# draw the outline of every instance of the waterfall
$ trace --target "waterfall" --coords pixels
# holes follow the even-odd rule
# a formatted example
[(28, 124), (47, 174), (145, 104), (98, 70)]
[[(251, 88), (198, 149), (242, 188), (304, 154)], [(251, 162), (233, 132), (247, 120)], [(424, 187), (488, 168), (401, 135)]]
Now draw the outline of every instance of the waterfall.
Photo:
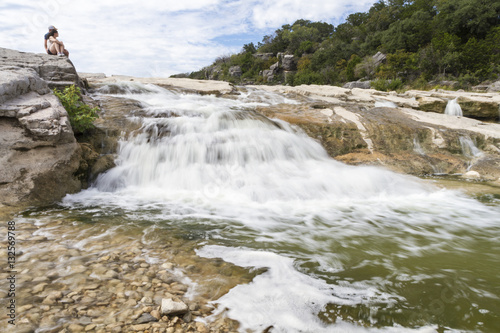
[(397, 108), (397, 105), (394, 103), (390, 101), (382, 100), (376, 100), (375, 105), (375, 107), (382, 107), (393, 108)]
[(426, 155), (425, 152), (421, 146), (417, 136), (415, 136), (413, 140), (414, 147), (414, 151), (420, 155)]
[(463, 114), (462, 110), (458, 102), (458, 97), (452, 100), (449, 100), (445, 109), (445, 114), (449, 115), (462, 117), (464, 115)]
[[(203, 201), (214, 197), (238, 209), (242, 202), (264, 203), (273, 201), (290, 202), (297, 200), (338, 200), (342, 198), (370, 197), (379, 193), (381, 189), (392, 195), (420, 190), (421, 185), (408, 181), (405, 177), (396, 177), (385, 170), (374, 168), (355, 168), (330, 159), (321, 145), (297, 129), (280, 120), (270, 120), (248, 109), (252, 106), (278, 104), (286, 101), (278, 95), (261, 95), (257, 101), (252, 94), (243, 94), (232, 100), (212, 96), (176, 95), (166, 91), (159, 90), (148, 93), (124, 95), (139, 100), (147, 106), (145, 110), (140, 131), (121, 141), (119, 147), (117, 166), (98, 178), (96, 186), (101, 191), (141, 192), (146, 197), (153, 196), (167, 200), (184, 195), (196, 196)], [(215, 202), (205, 202), (211, 205)]]
[(471, 159), (479, 157), (483, 155), (483, 153), (476, 146), (472, 140), (469, 136), (461, 136), (459, 139), (461, 146), (463, 155)]
[[(430, 332), (435, 323), (430, 319), (428, 310), (442, 292), (457, 292), (446, 299), (446, 306), (455, 310), (443, 318), (443, 326), (469, 327), (468, 317), (488, 323), (494, 322), (497, 300), (490, 296), (496, 292), (499, 249), (494, 243), (499, 237), (497, 208), (488, 207), (462, 194), (437, 188), (416, 178), (369, 166), (350, 166), (331, 159), (322, 146), (299, 129), (283, 121), (264, 117), (255, 112), (256, 107), (295, 108), (298, 102), (277, 94), (248, 90), (238, 95), (222, 97), (173, 92), (156, 86), (135, 84), (101, 88), (100, 93), (137, 100), (144, 108), (129, 116), (142, 125), (120, 141), (115, 167), (100, 175), (92, 188), (67, 196), (62, 204), (77, 215), (82, 210), (103, 227), (110, 221), (126, 229), (127, 225), (163, 230), (162, 234), (192, 242), (198, 257), (219, 258), (249, 270), (256, 275), (250, 283), (240, 283), (210, 304), (215, 304), (214, 317), (205, 320), (217, 320), (217, 315), (225, 315), (239, 322), (240, 332), (272, 330), (278, 332)], [(463, 136), (460, 140), (466, 155), (478, 156), (478, 150), (469, 138)], [(467, 294), (473, 294), (477, 307), (462, 307)], [(425, 153), (415, 137), (415, 152)], [(446, 288), (436, 294), (438, 284)], [(483, 267), (492, 267), (487, 275)], [(493, 315), (478, 312), (484, 309)], [(457, 324), (457, 318), (466, 318)]]

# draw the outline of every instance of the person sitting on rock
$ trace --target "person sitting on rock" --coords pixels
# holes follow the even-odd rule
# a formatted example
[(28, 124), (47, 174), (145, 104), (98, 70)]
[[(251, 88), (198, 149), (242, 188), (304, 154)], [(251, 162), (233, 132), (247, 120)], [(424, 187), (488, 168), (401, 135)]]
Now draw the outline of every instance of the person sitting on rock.
[(48, 54), (60, 56), (65, 56), (63, 55), (69, 56), (69, 52), (66, 50), (62, 41), (57, 40), (58, 35), (59, 37), (58, 31), (55, 29), (49, 33), (48, 44)]
[(44, 45), (46, 52), (46, 53), (51, 54), (51, 53), (48, 48), (48, 44), (49, 34), (54, 30), (58, 30), (52, 25), (51, 24), (48, 28), (49, 31), (44, 35)]

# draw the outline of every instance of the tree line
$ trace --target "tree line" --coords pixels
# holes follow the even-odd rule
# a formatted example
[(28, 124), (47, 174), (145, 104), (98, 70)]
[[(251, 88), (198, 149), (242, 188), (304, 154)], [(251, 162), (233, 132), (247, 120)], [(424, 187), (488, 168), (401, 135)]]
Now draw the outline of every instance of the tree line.
[[(261, 73), (277, 61), (280, 54), (294, 55), (294, 71), (277, 73), (271, 83), (284, 83), (292, 85), (309, 84), (341, 85), (346, 82), (361, 80), (371, 80), (374, 87), (383, 90), (400, 88), (404, 85), (423, 89), (432, 81), (453, 81), (457, 88), (466, 88), (488, 80), (498, 80), (500, 72), (500, 0), (379, 0), (366, 13), (355, 13), (348, 16), (345, 22), (335, 27), (325, 22), (312, 22), (308, 20), (298, 20), (292, 24), (286, 24), (272, 34), (263, 37), (262, 42), (245, 44), (241, 53), (220, 57), (211, 65), (189, 75), (190, 78), (227, 80), (236, 83), (266, 83)], [(386, 56), (384, 63), (377, 63), (372, 56), (378, 52)], [(230, 68), (238, 65), (242, 72), (237, 75), (230, 73)], [(263, 53), (272, 54), (268, 59), (256, 56)]]

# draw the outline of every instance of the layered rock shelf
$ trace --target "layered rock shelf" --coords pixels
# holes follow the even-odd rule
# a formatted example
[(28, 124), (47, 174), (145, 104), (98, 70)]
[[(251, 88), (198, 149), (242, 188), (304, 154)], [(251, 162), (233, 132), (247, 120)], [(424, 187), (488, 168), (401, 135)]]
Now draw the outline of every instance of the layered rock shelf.
[(5, 66), (0, 65), (0, 163), (2, 172), (0, 174), (0, 205), (19, 205), (42, 204), (50, 203), (61, 198), (68, 193), (80, 190), (81, 185), (74, 175), (80, 164), (80, 147), (76, 141), (68, 118), (68, 114), (55, 95), (51, 93), (48, 82), (40, 77), (36, 70), (29, 67)]
[(377, 91), (373, 89), (351, 88), (345, 88), (332, 86), (302, 85), (297, 87), (279, 86), (248, 86), (255, 88), (276, 92), (288, 94), (297, 94), (337, 105), (344, 105), (354, 104), (365, 107), (372, 107), (385, 104), (390, 103), (397, 107), (439, 113), (444, 113), (446, 108), (447, 103), (451, 100), (456, 99), (463, 111), (463, 116), (482, 120), (496, 122), (500, 121), (500, 94), (495, 92), (481, 93), (473, 92), (440, 90), (424, 91), (410, 90), (403, 93)]

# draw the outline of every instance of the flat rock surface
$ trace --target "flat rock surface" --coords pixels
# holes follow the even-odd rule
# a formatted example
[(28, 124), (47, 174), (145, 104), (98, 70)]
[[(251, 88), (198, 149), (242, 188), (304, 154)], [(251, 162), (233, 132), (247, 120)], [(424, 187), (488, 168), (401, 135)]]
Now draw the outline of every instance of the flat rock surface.
[(120, 82), (137, 82), (145, 84), (153, 84), (166, 87), (175, 87), (187, 90), (190, 90), (205, 94), (227, 94), (232, 92), (234, 88), (230, 83), (222, 81), (204, 80), (196, 80), (184, 78), (141, 78), (128, 76), (114, 75), (110, 77), (103, 78), (98, 76), (98, 78), (88, 74), (87, 79), (91, 85), (102, 84), (106, 84)]
[(10, 49), (0, 48), (0, 66), (10, 66), (33, 69), (51, 88), (56, 87), (61, 87), (70, 84), (79, 84), (79, 77), (73, 64), (67, 57), (59, 57), (42, 53), (34, 53), (22, 52)]

